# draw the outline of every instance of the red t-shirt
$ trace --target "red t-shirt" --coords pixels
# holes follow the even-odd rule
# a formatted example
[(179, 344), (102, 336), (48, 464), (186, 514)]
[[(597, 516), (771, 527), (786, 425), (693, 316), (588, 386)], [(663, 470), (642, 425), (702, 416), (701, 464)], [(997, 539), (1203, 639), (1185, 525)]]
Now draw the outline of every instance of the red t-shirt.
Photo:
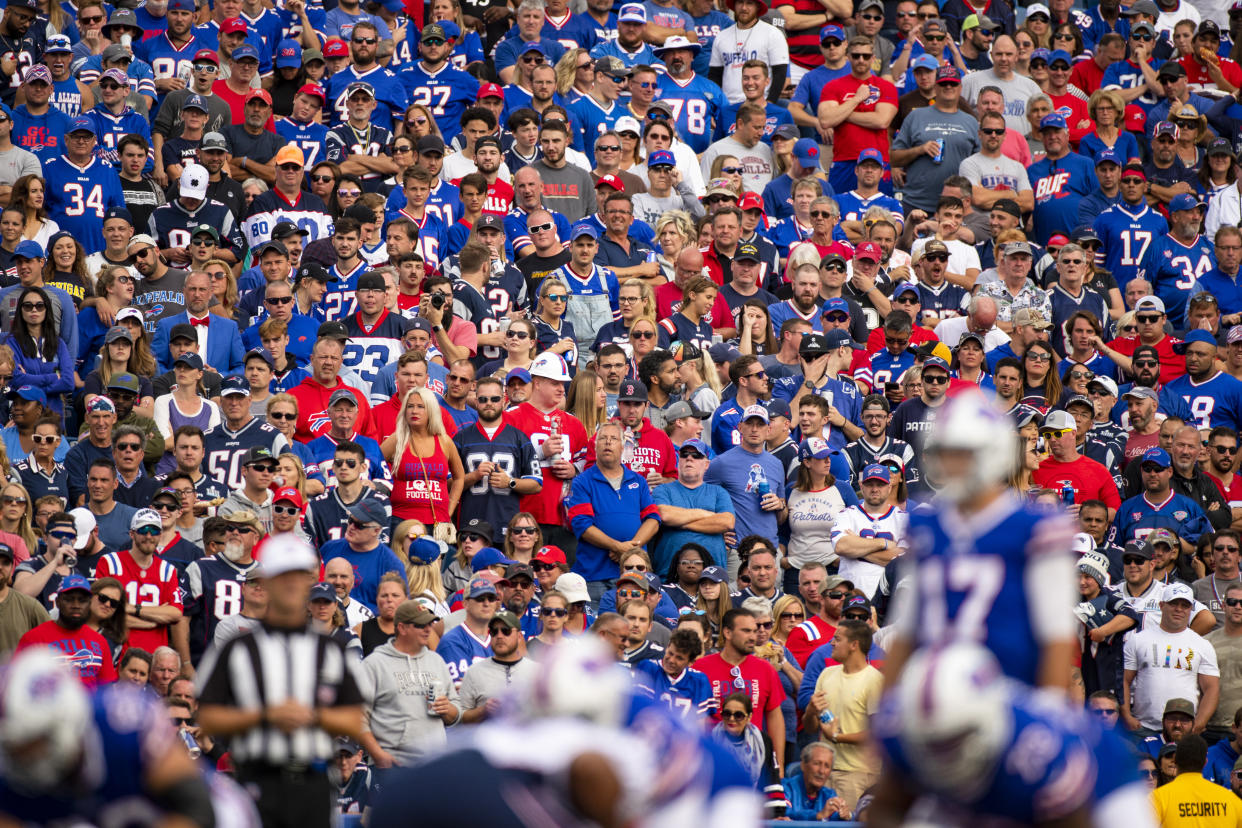
[(750, 697), (753, 709), (751, 723), (766, 732), (766, 713), (779, 707), (785, 698), (785, 693), (775, 670), (768, 662), (752, 655), (748, 656), (736, 667), (727, 663), (719, 652), (699, 659), (694, 664), (694, 668), (707, 676), (711, 684), (716, 704), (712, 714), (713, 721), (720, 721), (720, 712), (724, 699), (736, 692), (744, 692)]
[[(240, 93), (234, 92), (225, 80), (221, 79), (214, 82), (212, 86), (212, 94), (220, 98), (229, 105), (231, 112), (231, 125), (239, 125), (244, 123), (245, 97), (250, 90)], [(275, 132), (275, 125), (274, 116), (269, 116), (265, 129), (270, 132)], [(265, 164), (268, 159), (256, 159)]]
[(1131, 431), (1128, 436), (1124, 449), (1123, 462), (1123, 468), (1133, 461), (1139, 458), (1150, 448), (1158, 446), (1159, 442), (1159, 431), (1144, 435)]
[(49, 620), (27, 631), (19, 640), (16, 651), (38, 646), (46, 646), (61, 652), (65, 664), (75, 672), (81, 682), (89, 688), (116, 681), (118, 676), (112, 661), (111, 649), (104, 637), (87, 626), (74, 630), (64, 627), (54, 620)]
[(1042, 461), (1039, 468), (1032, 474), (1033, 481), (1041, 487), (1059, 491), (1067, 483), (1074, 489), (1076, 503), (1081, 503), (1087, 500), (1096, 499), (1101, 500), (1111, 509), (1119, 508), (1121, 501), (1115, 482), (1104, 466), (1095, 460), (1081, 456), (1068, 463), (1060, 462), (1050, 455)]
[(1226, 488), (1221, 480), (1209, 472), (1208, 477), (1216, 486), (1228, 505), (1232, 508), (1242, 507), (1242, 475), (1234, 474), (1230, 486)]
[(786, 643), (787, 648), (801, 667), (805, 668), (807, 661), (815, 650), (829, 642), (835, 633), (836, 627), (830, 624), (818, 615), (813, 615), (789, 632)]
[(1089, 95), (1100, 88), (1105, 70), (1100, 68), (1094, 60), (1089, 59), (1075, 62), (1071, 72), (1070, 83), (1082, 90)]
[[(1215, 87), (1215, 83), (1209, 75), (1205, 66), (1192, 54), (1179, 58), (1178, 63), (1186, 70), (1187, 82), (1193, 89), (1194, 85)], [(1221, 72), (1225, 80), (1236, 88), (1242, 87), (1242, 68), (1234, 61), (1228, 58), (1219, 58)]]
[(577, 418), (565, 411), (555, 410), (545, 414), (527, 401), (503, 413), (504, 421), (531, 437), (541, 467), (544, 485), (540, 493), (523, 496), (519, 508), (532, 514), (540, 524), (562, 525), (561, 506), (568, 492), (569, 481), (556, 477), (551, 470), (553, 461), (542, 456), (542, 445), (550, 435), (550, 429), (554, 419), (558, 425), (568, 456), (563, 451), (562, 457), (580, 465), (585, 461), (587, 447), (587, 437), (585, 428)]
[(1049, 95), (1051, 101), (1055, 111), (1063, 116), (1066, 121), (1071, 142), (1076, 146), (1081, 139), (1090, 134), (1095, 128), (1093, 122), (1088, 127), (1077, 127), (1078, 123), (1083, 120), (1091, 121), (1086, 101), (1068, 92), (1063, 95)]
[[(929, 329), (916, 325), (911, 328), (911, 339), (908, 347), (913, 348), (927, 342), (939, 342), (938, 337)], [(871, 331), (868, 337), (865, 350), (867, 355), (873, 355), (885, 348), (885, 339), (884, 330), (882, 326)]]
[[(96, 569), (96, 578), (115, 577), (124, 585), (129, 603), (139, 607), (175, 606), (179, 610), (183, 610), (183, 601), (176, 569), (171, 564), (154, 555), (152, 563), (144, 569), (139, 567), (129, 549), (107, 554), (99, 560)], [(157, 647), (169, 645), (168, 626), (159, 626), (149, 630), (131, 629), (127, 641), (128, 647), (138, 647), (152, 654)]]
[[(821, 91), (820, 103), (827, 102), (842, 103), (851, 98), (860, 86), (870, 85), (873, 89), (867, 101), (859, 105), (854, 111), (860, 113), (874, 113), (880, 104), (891, 104), (896, 109), (898, 102), (898, 94), (893, 84), (874, 75), (862, 80), (855, 78), (851, 73), (828, 82)], [(862, 150), (870, 148), (879, 150), (888, 163), (890, 146), (887, 128), (873, 129), (857, 125), (846, 120), (833, 130), (834, 150), (834, 160), (855, 161)]]
[[(674, 282), (668, 282), (658, 287), (654, 290), (657, 306), (657, 318), (662, 319), (667, 318), (680, 309), (683, 301), (683, 291)], [(714, 329), (733, 328), (736, 324), (727, 302), (722, 293), (718, 291), (708, 319)]]
[[(1166, 384), (1186, 373), (1184, 355), (1175, 354), (1172, 347), (1182, 341), (1166, 334), (1162, 339), (1153, 346), (1157, 351), (1161, 367), (1160, 378), (1162, 384)], [(1135, 350), (1141, 343), (1137, 336), (1114, 339), (1108, 343), (1109, 347), (1127, 356), (1132, 356)]]

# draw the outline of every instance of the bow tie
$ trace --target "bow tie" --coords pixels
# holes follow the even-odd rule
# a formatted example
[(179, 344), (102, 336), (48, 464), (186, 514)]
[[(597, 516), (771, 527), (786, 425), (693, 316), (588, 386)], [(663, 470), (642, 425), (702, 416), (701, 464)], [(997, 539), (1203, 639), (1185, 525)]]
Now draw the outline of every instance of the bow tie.
[(190, 324), (196, 326), (208, 327), (209, 323), (208, 317), (197, 318), (190, 317)]

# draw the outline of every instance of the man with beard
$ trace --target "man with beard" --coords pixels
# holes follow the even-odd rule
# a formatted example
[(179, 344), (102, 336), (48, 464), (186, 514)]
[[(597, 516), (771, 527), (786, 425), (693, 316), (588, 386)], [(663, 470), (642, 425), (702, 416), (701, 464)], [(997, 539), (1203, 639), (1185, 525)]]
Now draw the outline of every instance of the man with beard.
[(137, 595), (137, 600), (129, 602), (127, 609), (129, 613), (130, 645), (154, 652), (157, 647), (169, 645), (169, 631), (183, 616), (181, 591), (175, 567), (156, 556), (158, 539), (162, 531), (162, 521), (157, 513), (148, 508), (136, 512), (130, 522), (129, 536), (132, 548), (103, 556), (96, 567), (96, 578), (115, 577), (124, 585), (134, 584), (130, 595)]
[(478, 420), (453, 437), (467, 474), (461, 504), (461, 519), (463, 523), (473, 518), (484, 520), (494, 526), (506, 526), (519, 509), (519, 498), (540, 492), (544, 483), (531, 439), (503, 420), (504, 398), (502, 382), (494, 377), (485, 377), (477, 381), (475, 392)]
[(391, 157), (392, 133), (376, 122), (372, 115), (377, 109), (375, 89), (367, 82), (357, 81), (350, 84), (344, 93), (347, 116), (342, 123), (329, 130), (326, 140), (326, 160), (340, 165), (342, 172), (359, 176), (365, 192), (377, 192), (382, 189), (383, 181), (400, 170)]
[(46, 621), (23, 635), (17, 645), (17, 651), (38, 646), (45, 646), (60, 652), (65, 663), (72, 669), (84, 686), (91, 688), (117, 680), (117, 674), (112, 662), (110, 646), (101, 634), (84, 625), (90, 618), (91, 590), (90, 583), (81, 575), (73, 574), (63, 579), (56, 601), (59, 619)]
[(479, 81), (467, 73), (454, 68), (447, 62), (454, 46), (448, 43), (444, 28), (433, 23), (422, 30), (419, 49), (421, 60), (403, 71), (401, 79), (414, 100), (426, 99), (421, 96), (434, 95), (437, 104), (434, 116), (441, 135), (455, 135), (462, 114), (477, 98)]
[(544, 157), (530, 166), (540, 175), (544, 185), (543, 202), (546, 207), (562, 213), (571, 223), (597, 212), (597, 205), (594, 184), (588, 171), (567, 162), (566, 150), (569, 145), (569, 128), (564, 121), (550, 120), (544, 123), (540, 133), (540, 146)]
[(459, 690), (463, 713), (461, 721), (468, 724), (480, 722), (500, 711), (500, 699), (511, 684), (531, 678), (538, 670), (536, 663), (523, 656), (522, 638), (519, 617), (506, 608), (497, 612), (488, 622), (491, 657), (485, 660), (476, 661), (466, 669)]
[(11, 547), (0, 542), (0, 650), (11, 652), (26, 633), (49, 619), (47, 611), (38, 600), (12, 588), (11, 583), (15, 556)]
[(249, 512), (235, 512), (226, 519), (228, 526), (224, 548), (217, 554), (201, 558), (187, 566), (186, 577), (189, 585), (186, 613), (190, 620), (190, 652), (192, 662), (197, 663), (202, 654), (215, 637), (216, 628), (223, 619), (241, 613), (243, 604), (243, 587), (250, 579), (251, 573), (258, 571), (259, 565), (252, 556), (253, 549), (260, 537), (260, 527), (254, 514)]

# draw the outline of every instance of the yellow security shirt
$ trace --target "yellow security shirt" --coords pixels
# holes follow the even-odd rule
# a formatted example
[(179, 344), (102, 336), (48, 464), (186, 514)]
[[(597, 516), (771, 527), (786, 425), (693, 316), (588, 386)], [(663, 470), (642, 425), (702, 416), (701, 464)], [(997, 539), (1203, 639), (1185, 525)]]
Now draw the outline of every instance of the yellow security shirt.
[(1228, 789), (1207, 780), (1199, 773), (1185, 772), (1179, 774), (1174, 780), (1156, 789), (1152, 796), (1161, 828), (1242, 828), (1242, 800)]

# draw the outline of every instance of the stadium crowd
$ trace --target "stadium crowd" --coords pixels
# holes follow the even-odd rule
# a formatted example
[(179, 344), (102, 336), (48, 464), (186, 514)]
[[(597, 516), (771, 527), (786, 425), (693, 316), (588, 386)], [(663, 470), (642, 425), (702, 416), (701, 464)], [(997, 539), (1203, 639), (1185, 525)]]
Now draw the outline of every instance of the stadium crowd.
[[(402, 770), (442, 761), (457, 732), (500, 727), (518, 689), (590, 670), (557, 650), (577, 638), (601, 640), (633, 690), (739, 767), (767, 817), (827, 822), (890, 814), (898, 777), (925, 788), (928, 762), (882, 699), (904, 670), (940, 693), (936, 646), (973, 641), (992, 654), (948, 652), (944, 664), (1059, 692), (1101, 769), (1094, 792), (1065, 792), (1058, 818), (1146, 781), (1137, 819), (1182, 826), (1174, 803), (1194, 799), (1242, 821), (1242, 279), (1242, 0), (1054, 2), (895, 0), (584, 0), (327, 0), (7, 1), (0, 24), (0, 655), (52, 648), (97, 701), (60, 686), (45, 696), (78, 713), (9, 726), (56, 676), (34, 659), (0, 683), (0, 815), (41, 822), (48, 800), (16, 796), (68, 772), (30, 759), (39, 734), (96, 714), (109, 755), (167, 756), (147, 785), (153, 802), (200, 824), (248, 802), (222, 778), (186, 771), (180, 752), (247, 782), (264, 825), (317, 826), (404, 794)], [(117, 731), (112, 684), (148, 687), (141, 727)], [(1039, 708), (998, 689), (982, 698), (1036, 720)], [(581, 816), (608, 825), (605, 805), (573, 801)], [(1131, 749), (1109, 755), (1114, 731)]]

